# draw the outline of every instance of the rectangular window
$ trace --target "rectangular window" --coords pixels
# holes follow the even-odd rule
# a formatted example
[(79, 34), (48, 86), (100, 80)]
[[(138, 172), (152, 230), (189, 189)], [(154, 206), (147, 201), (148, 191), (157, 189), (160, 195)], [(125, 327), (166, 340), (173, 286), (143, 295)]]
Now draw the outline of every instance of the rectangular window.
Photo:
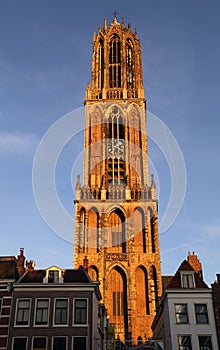
[(68, 304), (68, 300), (66, 299), (57, 299), (55, 303), (55, 320), (54, 322), (56, 325), (61, 324), (67, 324), (67, 316)]
[(0, 297), (0, 315), (1, 317), (1, 313), (2, 303), (2, 299)]
[(53, 350), (66, 350), (67, 340), (67, 338), (65, 337), (54, 337), (53, 340)]
[(205, 304), (195, 304), (195, 311), (196, 319), (196, 323), (207, 323), (209, 322), (208, 318), (207, 305)]
[(48, 283), (59, 283), (59, 270), (50, 270), (48, 274)]
[(75, 299), (74, 308), (74, 323), (77, 324), (87, 324), (87, 299)]
[(122, 316), (123, 314), (124, 303), (123, 296), (123, 292), (119, 291), (115, 291), (114, 293), (113, 291), (113, 316)]
[(23, 325), (21, 326), (27, 325), (29, 324), (30, 306), (30, 300), (26, 299), (18, 299), (17, 302), (17, 308), (16, 321), (16, 325)]
[(182, 336), (178, 336), (178, 338), (179, 350), (192, 350), (191, 341), (191, 339), (189, 335), (180, 335)]
[(49, 299), (38, 299), (37, 301), (36, 308), (35, 325), (47, 325), (48, 323), (48, 319), (49, 303)]
[(182, 274), (182, 287), (185, 288), (195, 288), (194, 281), (194, 274)]
[(14, 338), (13, 341), (13, 350), (26, 350), (27, 346), (27, 338)]
[(211, 336), (201, 336), (197, 337), (199, 338), (199, 349), (202, 350), (212, 350)]
[(73, 340), (73, 350), (87, 350), (86, 343), (86, 337), (74, 337)]
[(33, 341), (33, 350), (46, 350), (46, 337), (35, 337)]
[(176, 304), (175, 307), (176, 323), (184, 323), (184, 324), (188, 323), (188, 317), (187, 308), (187, 304)]

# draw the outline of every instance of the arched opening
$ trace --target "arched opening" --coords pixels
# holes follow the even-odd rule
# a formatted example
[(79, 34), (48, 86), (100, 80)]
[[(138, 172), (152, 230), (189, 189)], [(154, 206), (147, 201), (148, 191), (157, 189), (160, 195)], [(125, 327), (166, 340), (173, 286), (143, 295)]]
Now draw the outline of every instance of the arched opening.
[(99, 275), (97, 267), (93, 265), (91, 265), (88, 270), (88, 272), (89, 276), (92, 281), (98, 281), (99, 277)]
[(119, 37), (115, 34), (114, 34), (111, 39), (109, 45), (109, 87), (112, 88), (120, 88), (121, 86), (121, 58), (120, 45), (120, 41)]
[(85, 252), (86, 242), (86, 219), (85, 210), (83, 207), (80, 211), (80, 215), (79, 230), (79, 253), (83, 253)]
[(156, 249), (155, 242), (155, 218), (153, 212), (154, 211), (150, 208), (148, 208), (148, 216), (149, 226), (148, 224), (149, 229), (149, 233), (151, 240), (151, 252), (154, 253), (155, 253)]
[(144, 315), (148, 315), (150, 314), (149, 301), (148, 282), (148, 276), (146, 268), (143, 266), (139, 266), (136, 271), (136, 297), (137, 313), (139, 316)]
[(126, 251), (125, 227), (125, 218), (122, 212), (118, 208), (111, 212), (109, 216), (109, 243), (108, 252), (115, 253), (125, 253)]
[(108, 121), (108, 182), (113, 185), (124, 184), (125, 178), (125, 161), (124, 163), (125, 156), (125, 152), (124, 133), (125, 135), (123, 120), (121, 111), (115, 104), (111, 110), (109, 114)]
[(127, 88), (130, 89), (134, 88), (134, 63), (133, 50), (132, 43), (130, 39), (127, 39), (126, 44), (126, 66), (127, 84)]
[(104, 40), (100, 39), (97, 52), (97, 62), (98, 68), (97, 66), (98, 76), (98, 89), (101, 90), (102, 90), (104, 83), (104, 48), (103, 41)]
[(145, 226), (144, 213), (142, 209), (141, 208), (137, 208), (134, 212), (133, 221), (134, 219), (134, 239), (135, 251), (137, 252), (141, 252), (146, 253), (146, 241)]
[(90, 253), (94, 253), (99, 251), (99, 216), (98, 211), (94, 208), (93, 208), (88, 211), (88, 252)]
[(127, 339), (128, 333), (128, 325), (127, 302), (127, 279), (124, 271), (119, 266), (115, 266), (111, 271), (109, 275), (108, 281), (109, 289), (109, 301), (108, 310), (110, 319), (110, 323), (114, 324), (115, 328), (115, 334), (116, 338)]
[(130, 153), (130, 162), (133, 166), (131, 168), (131, 172), (130, 177), (131, 175), (133, 185), (136, 186), (137, 184), (141, 186), (144, 178), (143, 162), (142, 145), (142, 133), (143, 131), (141, 126), (140, 117), (140, 112), (137, 106), (136, 105), (132, 105), (129, 109), (128, 116), (129, 130), (128, 137)]
[(147, 213), (148, 228), (148, 232), (151, 244), (150, 243), (150, 248), (152, 253), (155, 253), (156, 249), (155, 238), (155, 219), (154, 214), (152, 208), (149, 207)]

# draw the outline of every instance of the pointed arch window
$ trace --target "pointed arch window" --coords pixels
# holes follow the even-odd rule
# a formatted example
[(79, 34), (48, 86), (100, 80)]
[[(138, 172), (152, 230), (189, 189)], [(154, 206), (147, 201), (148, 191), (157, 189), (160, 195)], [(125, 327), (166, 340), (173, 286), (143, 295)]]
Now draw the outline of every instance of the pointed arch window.
[(124, 159), (125, 155), (124, 134), (124, 128), (123, 121), (120, 109), (116, 106), (114, 106), (109, 115), (108, 122), (108, 175), (107, 173), (108, 182), (114, 185), (121, 184), (119, 183), (124, 183), (125, 179), (125, 164)]
[(109, 46), (109, 87), (112, 88), (120, 88), (121, 86), (121, 54), (120, 50), (121, 50), (119, 37), (115, 34), (114, 34), (110, 41)]
[(123, 214), (119, 209), (115, 209), (110, 215), (109, 220), (109, 246), (108, 251), (114, 253), (126, 253), (126, 249), (125, 228), (125, 219)]
[(129, 89), (134, 88), (134, 63), (133, 50), (132, 43), (130, 39), (127, 39), (126, 44), (126, 68), (127, 84), (127, 88)]
[(98, 73), (98, 89), (101, 90), (102, 90), (104, 83), (104, 47), (102, 38), (99, 42), (97, 54)]
[(145, 315), (149, 315), (150, 313), (149, 299), (148, 282), (148, 276), (146, 268), (143, 266), (139, 266), (136, 271), (136, 299), (137, 311), (139, 315), (143, 314)]
[(79, 241), (79, 253), (82, 252), (84, 253), (85, 252), (86, 240), (86, 219), (85, 210), (83, 207), (80, 212), (80, 224)]

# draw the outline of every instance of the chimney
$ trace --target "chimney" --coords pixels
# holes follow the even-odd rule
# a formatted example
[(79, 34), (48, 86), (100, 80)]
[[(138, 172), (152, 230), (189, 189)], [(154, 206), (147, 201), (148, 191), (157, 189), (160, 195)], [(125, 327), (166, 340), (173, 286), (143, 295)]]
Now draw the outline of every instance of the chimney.
[(17, 257), (17, 265), (19, 276), (21, 276), (25, 273), (25, 269), (24, 264), (25, 263), (24, 248), (20, 248), (20, 253)]
[(199, 276), (202, 280), (203, 278), (202, 265), (196, 254), (195, 254), (193, 250), (192, 255), (189, 251), (188, 254), (188, 258), (187, 256), (188, 262), (195, 271)]
[(26, 261), (26, 271), (33, 271), (35, 266), (35, 262), (32, 260), (28, 261)]

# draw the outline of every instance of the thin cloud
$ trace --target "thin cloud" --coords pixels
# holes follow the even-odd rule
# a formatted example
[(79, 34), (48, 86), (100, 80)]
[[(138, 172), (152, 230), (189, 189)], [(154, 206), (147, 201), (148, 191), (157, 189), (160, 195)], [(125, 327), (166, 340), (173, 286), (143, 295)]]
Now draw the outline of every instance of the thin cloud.
[(220, 239), (220, 223), (211, 223), (213, 224), (209, 224), (204, 227), (204, 231), (206, 232), (206, 236), (207, 238), (207, 234), (210, 239), (215, 238), (219, 237)]
[(28, 154), (32, 152), (36, 147), (38, 143), (38, 140), (36, 136), (32, 134), (16, 133), (0, 133), (0, 155), (23, 154)]

